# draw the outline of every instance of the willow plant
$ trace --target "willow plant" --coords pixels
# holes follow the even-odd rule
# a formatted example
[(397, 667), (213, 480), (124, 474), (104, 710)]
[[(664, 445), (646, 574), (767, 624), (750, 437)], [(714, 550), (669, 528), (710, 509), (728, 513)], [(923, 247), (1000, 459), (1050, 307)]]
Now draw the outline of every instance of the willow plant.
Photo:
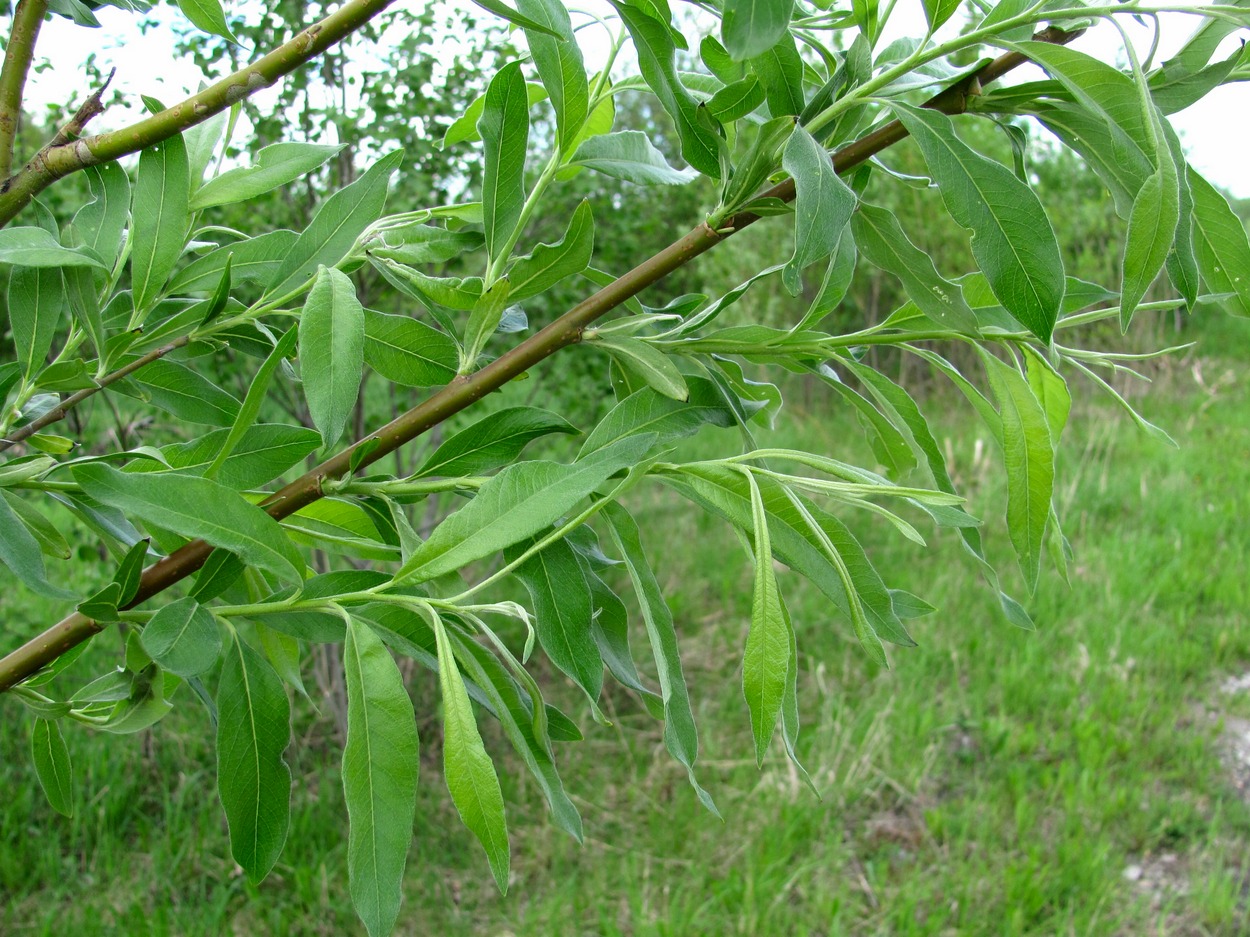
[[(354, 0), (248, 67), (128, 127), (89, 136), (85, 126), (104, 110), (98, 88), (54, 138), (14, 170), (16, 130), (40, 27), (48, 12), (94, 20), (79, 0), (19, 0), (0, 78), (0, 264), (7, 266), (11, 360), (0, 366), (0, 559), (29, 590), (68, 603), (69, 615), (0, 661), (0, 689), (30, 709), (35, 768), (53, 808), (75, 809), (66, 722), (116, 734), (147, 730), (181, 701), (215, 724), (220, 790), (234, 857), (253, 881), (263, 879), (279, 858), (288, 831), (290, 704), (302, 648), (341, 645), (348, 705), (342, 774), (350, 823), (347, 868), (356, 909), (372, 934), (388, 933), (396, 920), (418, 784), (418, 723), (396, 656), (428, 668), (441, 691), (445, 784), (502, 890), (510, 877), (505, 801), (477, 721), (493, 718), (546, 798), (554, 824), (580, 840), (583, 823), (556, 770), (557, 745), (581, 739), (581, 727), (549, 703), (526, 663), (539, 651), (584, 693), (595, 721), (606, 671), (664, 724), (664, 742), (708, 810), (717, 808), (696, 777), (698, 741), (673, 618), (624, 495), (657, 487), (728, 524), (756, 570), (741, 676), (755, 757), (762, 762), (775, 737), (798, 764), (798, 633), (774, 574), (774, 558), (809, 580), (874, 661), (886, 663), (886, 645), (911, 646), (907, 621), (934, 611), (922, 598), (891, 587), (854, 535), (867, 518), (923, 544), (917, 523), (952, 529), (978, 562), (1007, 622), (1032, 628), (1025, 603), (1007, 595), (919, 403), (864, 355), (872, 346), (891, 346), (955, 385), (1002, 448), (1007, 529), (1027, 590), (1036, 590), (1046, 556), (1063, 570), (1069, 551), (1054, 504), (1055, 462), (1076, 376), (1125, 405), (1108, 379), (1132, 361), (1083, 347), (1085, 327), (1111, 319), (1127, 329), (1137, 311), (1213, 302), (1250, 315), (1250, 245), (1224, 197), (1189, 166), (1168, 117), (1223, 83), (1250, 76), (1242, 48), (1217, 58), (1224, 39), (1250, 24), (1250, 7), (1237, 3), (924, 0), (925, 34), (882, 44), (893, 1), (723, 0), (676, 21), (665, 0), (613, 0), (602, 16), (564, 8), (558, 0), (478, 1), (523, 32), (529, 56), (503, 65), (442, 143), (481, 149), (485, 179), (473, 202), (388, 208), (386, 192), (405, 154), (382, 153), (360, 177), (324, 200), (304, 230), (251, 234), (206, 223), (207, 212), (294, 182), (336, 154), (336, 147), (282, 141), (223, 171), (233, 107), (379, 15), (387, 0)], [(1092, 284), (1066, 275), (1052, 226), (1023, 166), (1008, 166), (971, 149), (956, 124), (977, 119), (1038, 125), (1079, 154), (1106, 185), (1127, 228), (1120, 284)], [(612, 230), (611, 212), (582, 202), (557, 243), (532, 243), (529, 232), (546, 199), (576, 172), (595, 172), (640, 185), (682, 186), (705, 176), (716, 201), (690, 231), (622, 275), (595, 267), (596, 230)], [(537, 406), (489, 407), (403, 473), (386, 457), (570, 345), (606, 352), (615, 404), (591, 427)], [(760, 377), (778, 369), (806, 374), (862, 419), (876, 462), (856, 466), (824, 452), (760, 447), (753, 429), (780, 406), (780, 390)], [(876, 156), (910, 136), (954, 221), (970, 232), (974, 271), (939, 271), (881, 199), (899, 180)], [(722, 293), (664, 296), (662, 278), (757, 221), (794, 245), (788, 258)], [(119, 395), (173, 418), (190, 441), (107, 449), (64, 428), (76, 408)], [(898, 279), (910, 300), (877, 324), (841, 334), (825, 325), (846, 295), (860, 257)], [(365, 370), (424, 394), (416, 407), (344, 447)], [(1123, 69), (1067, 45), (1089, 28), (1114, 32), (1128, 16), (1155, 29), (1145, 61), (1125, 37)], [(616, 99), (650, 94), (673, 121), (680, 160), (641, 130), (613, 130)], [(750, 290), (782, 290), (792, 298), (791, 326), (725, 325), (720, 317)], [(527, 303), (569, 282), (585, 284), (588, 298), (521, 341)], [(117, 567), (106, 588), (81, 596), (68, 543), (99, 542)], [(116, 667), (82, 686), (67, 669), (96, 634), (121, 634)], [(81, 170), (91, 197), (63, 224), (36, 199), (50, 184)], [(311, 426), (260, 422), (267, 397), (300, 386)], [(360, 270), (376, 270), (411, 314), (377, 313), (357, 297)], [(720, 459), (674, 462), (675, 443), (708, 425), (719, 430)], [(208, 378), (228, 348), (248, 374), (242, 400)], [(1196, 30), (1171, 59), (1155, 62), (1160, 33), (1184, 13)], [(181, 4), (197, 28), (230, 37), (217, 0)], [(1042, 66), (1045, 78), (1002, 88), (995, 82), (1026, 61)], [(590, 68), (574, 20), (607, 36)], [(627, 572), (641, 628), (614, 587), (609, 566)], [(413, 516), (431, 503), (453, 507), (422, 537)], [(942, 350), (963, 346), (981, 373), (963, 374)], [(297, 463), (320, 452), (325, 461), (290, 481)], [(1175, 299), (1142, 302), (1157, 279)], [(453, 258), (470, 277), (438, 273)], [(133, 175), (114, 160), (139, 152)], [(337, 558), (312, 570), (311, 551)]]

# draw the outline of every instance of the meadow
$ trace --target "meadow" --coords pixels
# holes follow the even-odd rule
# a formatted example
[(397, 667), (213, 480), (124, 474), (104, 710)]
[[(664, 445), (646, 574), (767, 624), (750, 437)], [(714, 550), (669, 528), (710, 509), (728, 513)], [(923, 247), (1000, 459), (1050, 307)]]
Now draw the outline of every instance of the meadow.
[[(924, 551), (863, 515), (851, 520), (890, 585), (917, 592), (941, 610), (912, 624), (918, 648), (891, 648), (891, 670), (874, 666), (816, 593), (789, 572), (779, 574), (799, 632), (802, 757), (822, 795), (812, 796), (775, 742), (762, 771), (756, 770), (737, 668), (749, 616), (751, 570), (728, 528), (655, 486), (632, 496), (675, 616), (701, 734), (700, 779), (717, 800), (724, 822), (704, 811), (662, 745), (659, 728), (627, 693), (612, 686), (602, 702), (613, 726), (597, 726), (568, 687), (558, 703), (577, 717), (586, 739), (559, 747), (562, 775), (587, 823), (582, 847), (550, 826), (540, 795), (487, 720), (481, 721), (488, 746), (499, 758), (513, 837), (513, 882), (506, 898), (495, 892), (479, 849), (458, 820), (442, 786), (436, 681), (422, 670), (412, 677), (423, 749), (417, 825), (398, 934), (473, 935), (1237, 935), (1250, 931), (1250, 807), (1229, 734), (1250, 719), (1250, 691), (1224, 687), (1250, 670), (1250, 382), (1244, 365), (1250, 330), (1224, 318), (1205, 330), (1198, 349), (1165, 364), (1138, 404), (1180, 444), (1175, 450), (1141, 432), (1105, 399), (1082, 387), (1062, 450), (1058, 506), (1074, 551), (1067, 584), (1051, 570), (1029, 606), (1039, 626), (1030, 634), (1003, 623), (972, 561), (948, 532)], [(216, 793), (211, 730), (199, 707), (182, 707), (153, 731), (123, 737), (67, 732), (78, 780), (78, 813), (67, 821), (46, 805), (28, 760), (30, 719), (15, 698), (0, 703), (0, 935), (363, 934), (347, 895), (342, 792), (331, 716), (299, 703), (290, 760), (295, 777), (290, 841), (273, 875), (253, 887), (234, 866)], [(987, 519), (989, 549), (1008, 566), (997, 455), (988, 436), (936, 388), (925, 403), (973, 511)], [(864, 452), (851, 420), (826, 413), (819, 393), (784, 411), (768, 444), (802, 443), (831, 454)], [(5, 630), (25, 634), (58, 612), (2, 580)], [(680, 454), (698, 458), (700, 437)]]

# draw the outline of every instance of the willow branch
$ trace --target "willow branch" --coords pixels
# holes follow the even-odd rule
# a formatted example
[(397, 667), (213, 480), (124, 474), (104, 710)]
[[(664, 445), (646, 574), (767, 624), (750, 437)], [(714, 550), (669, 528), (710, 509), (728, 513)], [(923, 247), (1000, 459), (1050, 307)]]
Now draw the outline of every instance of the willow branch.
[(82, 389), (70, 395), (49, 411), (0, 440), (0, 453), (4, 451), (46, 427), (65, 418), (74, 407), (110, 385), (189, 343), (191, 336), (187, 335), (174, 340), (167, 344), (152, 350), (99, 379), (94, 386)]
[(40, 29), (48, 7), (48, 0), (19, 0), (13, 16), (13, 23), (3, 65), (0, 69), (0, 178), (7, 178), (11, 171), (26, 82), (33, 59), (34, 51)]
[(62, 126), (44, 148), (43, 152), (78, 139), (89, 122), (105, 110), (105, 106), (102, 101), (103, 95), (111, 83), (116, 73), (116, 68), (113, 68), (100, 87), (94, 91), (78, 109), (66, 124)]
[[(356, 470), (369, 466), (533, 367), (564, 347), (579, 342), (585, 329), (600, 317), (761, 217), (741, 211), (716, 230), (704, 223), (603, 288), (506, 353), (473, 374), (459, 376), (423, 402), (271, 495), (261, 505), (274, 519), (282, 519), (323, 497), (322, 482), (348, 474), (356, 455)], [(0, 693), (6, 690), (106, 627), (76, 611), (0, 661)], [(196, 539), (144, 570), (136, 596), (126, 608), (135, 606), (199, 570), (214, 548), (204, 541)], [(964, 110), (968, 96), (1027, 60), (1016, 52), (997, 58), (971, 76), (935, 96), (927, 104), (950, 114)], [(838, 172), (846, 173), (907, 135), (895, 121), (836, 152), (831, 158)], [(784, 182), (760, 194), (789, 201), (796, 197), (793, 181)], [(1044, 42), (1067, 43), (1078, 35), (1051, 28), (1034, 37)]]
[(261, 58), (176, 105), (122, 129), (45, 147), (17, 173), (0, 185), (0, 227), (12, 220), (34, 197), (58, 179), (79, 170), (143, 150), (204, 121), (237, 102), (256, 94), (365, 25), (389, 6), (394, 0), (349, 0), (342, 7)]

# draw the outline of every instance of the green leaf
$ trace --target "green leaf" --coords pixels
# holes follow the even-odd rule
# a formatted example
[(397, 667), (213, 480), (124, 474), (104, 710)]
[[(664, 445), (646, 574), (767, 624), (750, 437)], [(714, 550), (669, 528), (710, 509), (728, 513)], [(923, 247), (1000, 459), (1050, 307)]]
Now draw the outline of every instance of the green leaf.
[(401, 315), (392, 315), (364, 309), (364, 362), (388, 380), (405, 386), (424, 387), (445, 384), (455, 377), (459, 354), (454, 340), (444, 333), (416, 319)]
[(503, 277), (482, 293), (475, 303), (462, 334), (459, 373), (466, 374), (472, 370), (490, 338), (500, 326), (508, 306), (510, 295), (510, 283), (507, 277)]
[(142, 646), (152, 658), (164, 668), (185, 678), (196, 676), (207, 672), (218, 659), (222, 645), (218, 628), (212, 613), (193, 598), (185, 597), (160, 608), (144, 628), (141, 637)]
[(427, 224), (415, 224), (402, 227), (385, 229), (367, 243), (370, 254), (412, 265), (446, 263), (467, 251), (476, 250), (484, 244), (484, 236), (478, 231), (455, 231)]
[(1007, 522), (1010, 536), (1030, 591), (1035, 590), (1038, 582), (1045, 530), (1051, 507), (1054, 479), (1054, 449), (1046, 414), (1024, 378), (1016, 369), (987, 353), (982, 353), (990, 383), (998, 402), (1003, 428), (1003, 447), (1008, 489)]
[(0, 491), (0, 496), (7, 500), (12, 509), (36, 540), (43, 555), (62, 560), (69, 559), (72, 554), (69, 544), (54, 524), (35, 507), (15, 493), (7, 491)]
[(332, 266), (340, 262), (352, 248), (360, 234), (381, 215), (385, 201), (390, 177), (398, 169), (403, 157), (403, 150), (396, 150), (379, 159), (358, 179), (334, 194), (322, 204), (307, 227), (289, 249), (266, 289), (266, 296), (279, 297), (301, 287), (316, 274), (320, 266)]
[(39, 544), (11, 508), (7, 499), (0, 497), (0, 561), (29, 588), (40, 595), (60, 599), (70, 598), (72, 594), (52, 584), (47, 580), (45, 568)]
[(230, 170), (206, 182), (191, 199), (191, 210), (197, 211), (210, 207), (238, 202), (253, 198), (307, 175), (341, 151), (344, 146), (289, 142), (272, 144), (259, 150), (253, 165)]
[(596, 337), (592, 346), (605, 350), (623, 367), (660, 393), (675, 400), (683, 402), (690, 394), (685, 380), (669, 356), (645, 341), (624, 336), (610, 334)]
[(870, 262), (898, 278), (909, 296), (922, 313), (936, 324), (964, 334), (976, 334), (978, 330), (976, 317), (959, 286), (944, 278), (937, 270), (929, 255), (915, 246), (909, 239), (892, 211), (862, 202), (852, 221), (855, 244)]
[(103, 264), (96, 257), (84, 252), (63, 247), (46, 229), (39, 227), (11, 226), (0, 230), (0, 263), (42, 268), (89, 267), (103, 268)]
[(698, 120), (698, 104), (681, 82), (676, 69), (676, 46), (668, 23), (654, 16), (640, 5), (622, 0), (611, 0), (635, 43), (642, 75), (676, 125), (681, 144), (682, 157), (695, 169), (715, 179), (721, 178), (718, 135)]
[(715, 93), (707, 102), (707, 107), (712, 116), (721, 123), (728, 124), (747, 116), (758, 108), (765, 100), (764, 87), (755, 75), (751, 75), (725, 86)]
[(345, 429), (359, 394), (364, 365), (365, 321), (364, 311), (356, 295), (355, 285), (347, 275), (333, 268), (320, 267), (303, 309), (299, 330), (299, 357), (304, 391), (310, 414), (327, 447), (335, 444)]
[[(144, 397), (154, 405), (185, 421), (218, 426), (230, 426), (237, 418), (240, 408), (238, 400), (202, 375), (177, 362), (162, 358), (145, 365), (130, 378), (137, 392), (131, 395)], [(123, 381), (113, 386), (125, 391), (130, 391)]]
[(777, 44), (787, 32), (793, 7), (793, 0), (726, 0), (722, 20), (722, 36), (725, 48), (733, 59), (740, 61), (762, 54)]
[(804, 100), (802, 87), (803, 63), (799, 55), (794, 37), (784, 33), (779, 42), (764, 52), (750, 60), (750, 66), (763, 85), (769, 110), (774, 118), (800, 114), (804, 109)]
[(922, 0), (930, 34), (936, 32), (960, 7), (962, 0)]
[[(535, 629), (539, 643), (552, 662), (583, 689), (593, 705), (598, 699), (602, 687), (603, 661), (591, 634), (592, 606), (590, 590), (574, 552), (565, 539), (553, 543), (517, 567), (513, 573), (525, 586), (531, 597)], [(510, 561), (520, 554), (526, 544), (513, 546), (505, 555)]]
[(230, 265), (232, 282), (266, 283), (273, 277), (279, 267), (290, 253), (299, 236), (293, 231), (282, 229), (222, 247), (189, 263), (174, 276), (169, 288), (170, 294), (186, 294), (213, 290), (221, 281), (228, 261)]
[(261, 567), (286, 580), (302, 581), (304, 561), (273, 518), (226, 487), (207, 479), (175, 474), (128, 474), (99, 463), (73, 466), (74, 478), (89, 496), (155, 526), (192, 538), (199, 538), (237, 554), (250, 565)]
[(227, 652), (220, 676), (216, 698), (218, 711), (217, 740), (218, 789), (227, 820), (233, 857), (255, 884), (265, 878), (281, 854), (289, 824), (291, 773), (282, 756), (290, 740), (289, 704), (280, 679), (263, 657), (235, 636)]
[(1125, 241), (1120, 309), (1121, 330), (1126, 332), (1136, 307), (1163, 267), (1174, 242), (1180, 218), (1180, 193), (1177, 168), (1167, 147), (1161, 144), (1157, 152), (1158, 167), (1145, 182), (1135, 198)]
[(36, 718), (32, 732), (32, 757), (37, 777), (50, 805), (59, 813), (67, 817), (73, 817), (73, 804), (72, 767), (69, 751), (61, 733), (58, 723), (41, 718)]
[(604, 509), (603, 516), (609, 521), (614, 542), (624, 558), (642, 613), (654, 656), (664, 709), (664, 740), (667, 749), (687, 770), (689, 780), (699, 799), (708, 810), (719, 817), (719, 813), (710, 795), (699, 784), (694, 773), (698, 750), (697, 731), (682, 668), (673, 619), (641, 544), (639, 532), (635, 521), (623, 507), (613, 502)]
[(1027, 328), (1048, 345), (1059, 311), (1065, 284), (1063, 265), (1054, 232), (1036, 194), (1006, 167), (974, 152), (956, 136), (951, 119), (933, 110), (916, 108), (897, 102), (892, 104), (899, 118), (918, 143), (949, 211), (959, 224), (972, 230), (972, 252), (999, 301)]
[(1217, 293), (1233, 294), (1232, 305), (1240, 315), (1250, 316), (1250, 245), (1243, 223), (1232, 210), (1222, 195), (1199, 174), (1190, 167), (1188, 178), (1194, 201), (1194, 220), (1195, 249), (1201, 274), (1209, 289)]
[(581, 51), (576, 41), (567, 9), (559, 0), (517, 0), (518, 9), (533, 21), (536, 27), (527, 28), (526, 39), (535, 65), (555, 111), (558, 142), (562, 151), (567, 152), (587, 118), (589, 106), (589, 89)]
[(472, 501), (442, 521), (396, 574), (397, 578), (420, 582), (442, 576), (544, 530), (615, 473), (638, 462), (653, 442), (654, 435), (627, 438), (598, 452), (592, 459), (569, 464), (540, 461), (513, 463), (483, 485)]
[(185, 145), (180, 134), (176, 134), (142, 151), (133, 193), (131, 244), (131, 267), (135, 314), (132, 318), (132, 327), (141, 323), (167, 281), (183, 251), (190, 219), (189, 197), (190, 193), (189, 163)]
[(273, 374), (284, 359), (288, 358), (294, 349), (298, 332), (297, 328), (290, 328), (278, 341), (251, 381), (244, 401), (234, 422), (211, 463), (204, 473), (204, 477), (215, 478), (224, 464), (256, 420), (266, 397)]
[(65, 283), (61, 271), (54, 268), (35, 268), (17, 267), (10, 274), (8, 289), (8, 303), (9, 323), (23, 378), (29, 380), (44, 368), (46, 359), (67, 307)]
[(665, 443), (693, 434), (707, 424), (728, 428), (737, 424), (735, 412), (712, 382), (702, 378), (687, 378), (688, 396), (683, 402), (661, 394), (649, 387), (638, 390), (617, 404), (589, 434), (579, 454), (579, 459), (633, 435), (654, 434), (658, 443)]
[[(527, 30), (535, 31), (541, 36), (553, 37), (559, 40), (565, 39), (563, 34), (550, 26), (515, 11), (499, 0), (472, 0), (475, 4), (515, 25)], [(529, 38), (531, 45), (533, 39)]]
[(743, 658), (743, 690), (750, 714), (756, 754), (757, 766), (761, 766), (780, 713), (786, 688), (790, 660), (789, 631), (786, 626), (774, 569), (766, 512), (761, 495), (753, 477), (748, 473), (754, 529), (754, 579), (751, 622)]
[[(485, 92), (476, 98), (466, 109), (464, 113), (449, 126), (438, 146), (442, 149), (464, 142), (473, 142), (480, 139), (477, 125), (485, 108)], [(528, 103), (530, 107), (548, 98), (548, 93), (541, 83), (533, 82), (526, 82)]]
[(566, 277), (581, 273), (590, 264), (594, 243), (594, 223), (589, 202), (584, 200), (576, 208), (562, 239), (554, 244), (539, 244), (531, 254), (517, 260), (507, 273), (510, 286), (508, 302), (520, 302), (543, 292)]
[(782, 161), (783, 167), (794, 179), (796, 187), (796, 245), (794, 254), (783, 274), (783, 283), (792, 295), (797, 295), (801, 289), (801, 272), (803, 268), (826, 258), (837, 248), (839, 239), (850, 220), (856, 205), (856, 196), (835, 172), (829, 155), (804, 127), (796, 127), (786, 143)]
[(519, 61), (506, 64), (492, 79), (486, 95), (484, 110), (477, 126), (484, 145), (484, 167), (482, 189), (485, 241), (488, 255), (493, 262), (511, 242), (520, 221), (525, 198), (524, 172), (529, 130), (528, 99)]
[(141, 583), (141, 576), (147, 558), (150, 541), (146, 539), (137, 542), (126, 552), (113, 577), (113, 582), (119, 586), (118, 604), (124, 606), (133, 600)]
[(433, 622), (436, 639), (444, 718), (443, 722), (444, 774), (449, 791), (462, 820), (483, 846), (500, 892), (506, 893), (509, 879), (509, 847), (504, 804), (496, 772), (479, 733), (467, 693), (442, 622), (436, 617)]
[(529, 442), (552, 433), (577, 434), (578, 430), (559, 415), (538, 408), (515, 407), (501, 410), (487, 416), (444, 441), (417, 471), (416, 476), (471, 476), (514, 461)]
[(570, 164), (589, 168), (608, 176), (639, 185), (683, 185), (698, 175), (694, 171), (674, 169), (645, 134), (638, 131), (621, 131), (592, 137), (581, 144), (573, 156)]
[(407, 854), (413, 831), (419, 763), (419, 741), (413, 706), (396, 663), (377, 635), (366, 625), (348, 617), (343, 657), (347, 705), (347, 737), (343, 752), (342, 777), (349, 820), (348, 867), (353, 905), (372, 937), (390, 934), (398, 917)]
[(70, 230), (77, 242), (104, 260), (104, 267), (111, 267), (116, 261), (121, 250), (122, 240), (129, 218), (131, 199), (130, 183), (126, 173), (116, 161), (90, 166), (84, 170), (92, 197), (91, 201), (81, 207), (73, 217)]
[[(257, 424), (247, 428), (219, 469), (216, 480), (227, 487), (238, 490), (257, 488), (271, 481), (321, 446), (321, 435), (312, 429), (281, 424)], [(226, 443), (230, 430), (219, 429), (189, 442), (164, 446), (160, 450), (170, 467), (183, 474), (204, 475)], [(134, 461), (126, 466), (126, 472), (159, 472), (164, 468), (154, 460)]]
[(1026, 345), (1023, 349), (1029, 386), (1046, 415), (1048, 428), (1052, 444), (1057, 448), (1068, 419), (1071, 406), (1071, 397), (1065, 380), (1051, 364), (1034, 348)]
[(178, 5), (184, 14), (197, 28), (206, 33), (222, 37), (230, 42), (238, 44), (238, 40), (230, 30), (219, 0), (177, 0)]

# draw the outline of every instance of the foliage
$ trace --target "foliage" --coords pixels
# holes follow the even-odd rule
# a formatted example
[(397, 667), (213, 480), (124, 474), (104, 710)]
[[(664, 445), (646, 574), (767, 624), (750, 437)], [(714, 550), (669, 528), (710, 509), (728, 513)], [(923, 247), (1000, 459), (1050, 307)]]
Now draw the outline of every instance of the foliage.
[[(1073, 402), (1066, 376), (1085, 375), (1156, 435), (1107, 380), (1135, 357), (1085, 348), (1078, 329), (1145, 311), (1219, 303), (1250, 316), (1250, 242), (1229, 204), (1188, 166), (1166, 116), (1246, 71), (1242, 52), (1212, 62), (1218, 42), (1250, 20), (1240, 5), (1182, 7), (1199, 29), (1175, 56), (1157, 67), (1126, 42), (1127, 71), (1066, 46), (1082, 29), (1171, 7), (1002, 2), (947, 39), (934, 34), (960, 4), (926, 4), (930, 34), (877, 48), (891, 8), (856, 2), (850, 12), (775, 0), (727, 2), (720, 34), (703, 35), (693, 67), (686, 36), (665, 5), (616, 0), (611, 17), (587, 25), (609, 36), (592, 61), (567, 9), (554, 0), (480, 4), (522, 29), (529, 58), (503, 51), (480, 96), (465, 104), (473, 76), (457, 74), (445, 153), (476, 149), (482, 172), (394, 146), (405, 134), (374, 86), (362, 98), (376, 137), (355, 140), (344, 108), (319, 108), (306, 78), (291, 83), (276, 125), (253, 112), (255, 156), (228, 166), (230, 129), (249, 95), (355, 31), (372, 29), (385, 4), (352, 0), (259, 60), (125, 130), (73, 140), (100, 111), (100, 89), (0, 193), (0, 219), (30, 215), (0, 231), (14, 359), (1, 366), (0, 560), (33, 591), (77, 603), (61, 624), (0, 660), (0, 686), (32, 711), (37, 772), (54, 808), (73, 812), (72, 759), (60, 720), (124, 735), (151, 727), (179, 703), (203, 704), (216, 729), (220, 793), (235, 859), (255, 883), (279, 861), (290, 824), (290, 688), (302, 693), (302, 649), (341, 644), (346, 704), (343, 785), (351, 827), (348, 862), (354, 904), (372, 934), (394, 926), (415, 799), (418, 728), (395, 654), (438, 674), (445, 782), (502, 891), (509, 885), (507, 802), (479, 721), (492, 718), (538, 784), (557, 827), (580, 840), (583, 823), (556, 770), (556, 746), (582, 737), (534, 676), (536, 647), (583, 692), (601, 724), (604, 668), (664, 724), (663, 741), (707, 809), (718, 810), (698, 771), (698, 734), (675, 619), (653, 561), (654, 539), (626, 505), (661, 488), (728, 524), (756, 568), (742, 679), (757, 762), (777, 736), (800, 777), (797, 636), (773, 561), (809, 580), (875, 663), (887, 664), (886, 645), (911, 646), (910, 623), (934, 608), (881, 573), (856, 532), (866, 511), (920, 544), (919, 521), (959, 532), (1007, 621), (1028, 629), (1045, 556), (1065, 575), (1070, 550), (1055, 502), (1056, 453)], [(954, 121), (1033, 117), (1098, 173), (1126, 227), (1119, 286), (1072, 277), (1031, 174), (978, 152)], [(921, 405), (868, 351), (891, 347), (954, 383), (1002, 449), (1007, 531), (1030, 597), (1010, 596)], [(806, 374), (857, 415), (873, 452), (862, 466), (804, 448), (758, 447), (752, 429), (781, 405), (770, 372)], [(889, 199), (910, 181), (886, 169), (877, 154), (910, 134), (976, 269), (958, 275), (915, 245)], [(638, 297), (642, 290), (755, 223), (794, 229), (779, 255), (731, 290)], [(632, 210), (622, 183), (707, 193), (704, 222), (648, 259), (611, 249), (615, 213)], [(572, 344), (597, 350), (612, 399), (591, 425), (524, 402), (499, 410), (486, 396), (529, 374), (542, 404), (584, 394), (545, 361)], [(0, 79), (0, 145), (9, 152), (44, 3), (21, 0)], [(830, 327), (861, 256), (899, 282), (907, 299), (881, 321)], [(334, 186), (309, 214), (284, 212), (275, 230), (249, 211), (334, 158)], [(75, 690), (66, 670), (93, 635), (124, 634), (123, 666)], [(417, 405), (371, 433), (363, 427), (370, 372), (421, 395)], [(740, 298), (779, 284), (795, 299), (783, 324), (721, 319)], [(85, 539), (114, 557), (111, 580), (83, 591), (70, 565), (48, 569)], [(71, 172), (84, 171), (91, 199), (59, 219), (34, 196)], [(399, 448), (465, 410), (472, 421), (411, 467)], [(227, 40), (243, 30), (210, 1), (186, 11), (193, 24)], [(675, 445), (709, 425), (723, 430), (715, 457), (681, 461)], [(367, 170), (322, 141), (281, 139), (288, 119), (355, 147)], [(1027, 59), (1044, 66), (1048, 79), (994, 90), (987, 86)], [(336, 51), (322, 70), (323, 89), (344, 89), (350, 61)], [(635, 125), (617, 128), (617, 102), (640, 94), (647, 103)], [(571, 285), (599, 291), (547, 321)], [(654, 688), (634, 662), (631, 637), (653, 658)], [(1178, 299), (1145, 300), (1164, 271)], [(112, 444), (96, 422), (103, 403), (116, 416)], [(983, 48), (1008, 51), (970, 68), (957, 64)], [(142, 149), (133, 179), (112, 160)], [(325, 461), (290, 481), (296, 464), (317, 452)], [(616, 68), (628, 42), (640, 75)], [(401, 58), (426, 44), (421, 32), (399, 44)], [(137, 607), (165, 592), (179, 595), (157, 609)], [(520, 343), (537, 309), (547, 323)], [(422, 170), (394, 184), (405, 158)], [(643, 628), (621, 595), (626, 578)], [(981, 368), (987, 391), (963, 372)], [(669, 123), (652, 133), (656, 105)]]

